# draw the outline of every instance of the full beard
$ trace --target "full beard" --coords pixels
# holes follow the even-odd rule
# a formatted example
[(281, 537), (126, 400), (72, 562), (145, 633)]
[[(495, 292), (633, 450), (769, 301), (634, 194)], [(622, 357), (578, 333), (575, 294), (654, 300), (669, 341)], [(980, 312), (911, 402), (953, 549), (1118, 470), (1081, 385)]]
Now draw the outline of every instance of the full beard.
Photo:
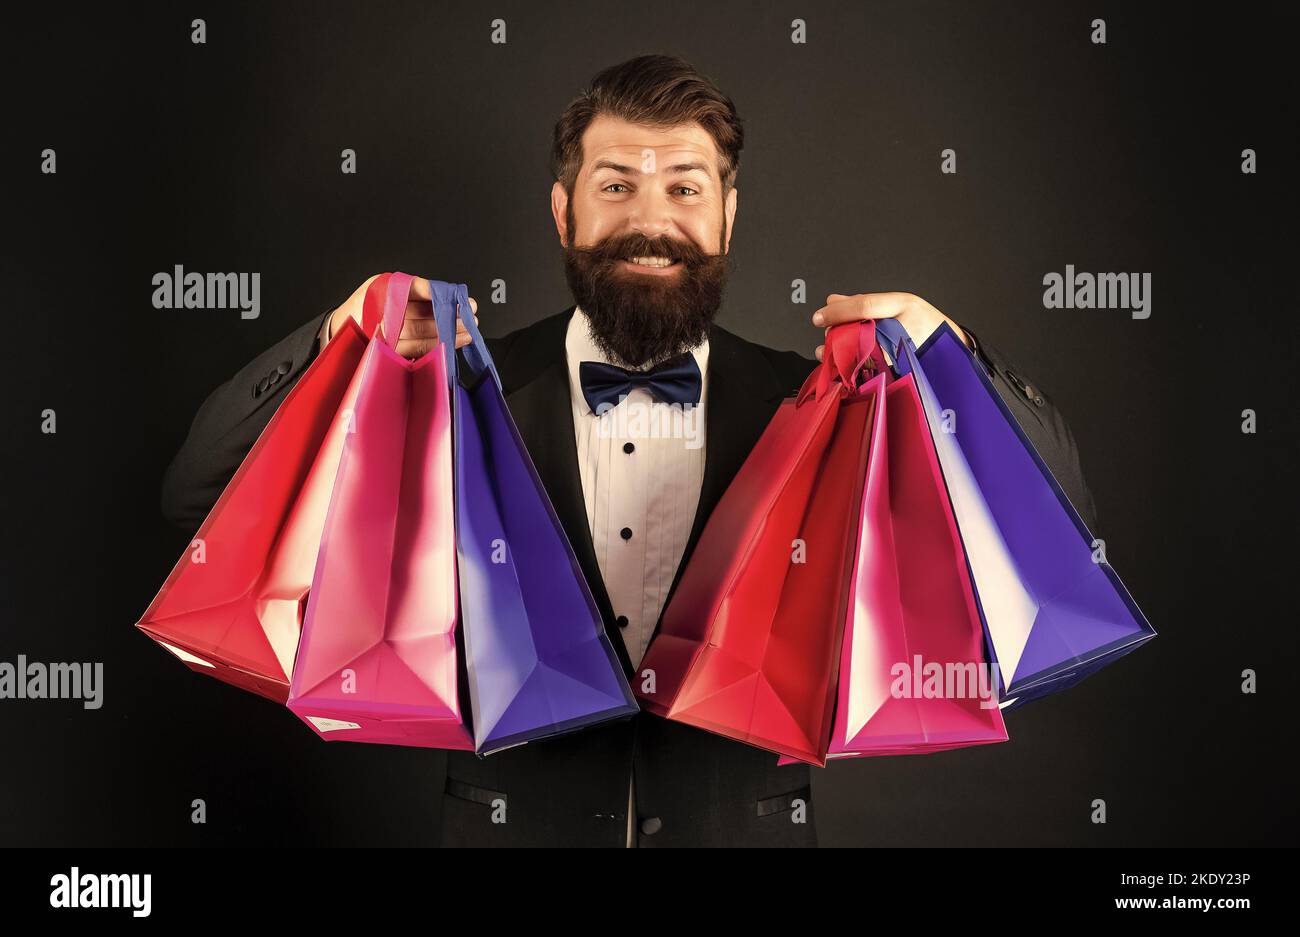
[[(579, 248), (570, 244), (565, 247), (565, 269), (567, 281), (575, 301), (590, 320), (594, 342), (613, 362), (630, 369), (642, 369), (663, 362), (702, 344), (720, 307), (729, 270), (728, 254), (707, 254), (691, 241), (664, 238), (652, 239), (636, 233), (606, 239), (593, 247)], [(667, 257), (675, 260), (676, 272), (666, 277), (625, 269), (620, 262), (633, 257)]]

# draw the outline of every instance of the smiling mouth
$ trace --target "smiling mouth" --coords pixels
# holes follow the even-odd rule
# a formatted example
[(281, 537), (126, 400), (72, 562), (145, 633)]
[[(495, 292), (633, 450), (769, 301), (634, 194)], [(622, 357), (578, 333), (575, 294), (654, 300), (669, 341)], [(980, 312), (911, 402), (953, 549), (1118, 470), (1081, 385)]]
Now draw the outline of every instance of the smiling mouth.
[(681, 263), (680, 259), (660, 256), (635, 256), (622, 259), (622, 264), (635, 269), (639, 272), (658, 274), (667, 272), (679, 267)]

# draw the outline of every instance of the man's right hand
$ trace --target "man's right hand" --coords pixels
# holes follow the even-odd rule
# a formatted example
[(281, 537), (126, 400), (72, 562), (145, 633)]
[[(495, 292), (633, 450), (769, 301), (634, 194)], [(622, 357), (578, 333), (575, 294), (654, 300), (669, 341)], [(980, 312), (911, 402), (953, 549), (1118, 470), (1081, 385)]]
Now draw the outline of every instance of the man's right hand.
[[(417, 277), (412, 280), (410, 299), (407, 306), (404, 323), (395, 350), (402, 356), (413, 359), (421, 356), (437, 346), (437, 332), (433, 317), (431, 298), (427, 279)], [(362, 321), (364, 298), (368, 288), (378, 275), (374, 275), (363, 282), (352, 295), (331, 314), (325, 341), (337, 334), (347, 318), (352, 318), (360, 325)], [(456, 347), (461, 348), (471, 343), (471, 338), (463, 323), (457, 319)], [(470, 304), (475, 313), (474, 320), (477, 325), (477, 302), (470, 296)]]

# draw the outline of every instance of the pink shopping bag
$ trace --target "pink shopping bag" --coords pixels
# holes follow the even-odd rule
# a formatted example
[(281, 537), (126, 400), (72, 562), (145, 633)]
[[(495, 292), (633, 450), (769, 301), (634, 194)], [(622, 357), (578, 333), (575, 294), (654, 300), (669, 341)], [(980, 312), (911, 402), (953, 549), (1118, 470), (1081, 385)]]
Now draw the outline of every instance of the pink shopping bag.
[(444, 348), (440, 345), (413, 362), (395, 352), (410, 293), (411, 275), (395, 273), (388, 280), (382, 328), (368, 346), (361, 368), (361, 382), (330, 502), (290, 688), (288, 707), (313, 727), (322, 738), (466, 750), (474, 748), (462, 714), (457, 659), (457, 602), (453, 504), (451, 415)]
[(1008, 739), (999, 706), (997, 677), (988, 667), (982, 642), (982, 624), (954, 515), (913, 375), (896, 378), (883, 371), (864, 388), (877, 401), (861, 507), (861, 516), (840, 663), (836, 708), (827, 758), (935, 752)]

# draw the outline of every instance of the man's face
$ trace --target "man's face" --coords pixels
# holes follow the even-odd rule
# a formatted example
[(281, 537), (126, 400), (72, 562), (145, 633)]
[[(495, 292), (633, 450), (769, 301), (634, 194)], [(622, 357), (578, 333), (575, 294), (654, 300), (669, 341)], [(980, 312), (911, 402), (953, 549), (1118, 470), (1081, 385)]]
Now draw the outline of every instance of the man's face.
[(595, 339), (606, 353), (630, 368), (656, 363), (700, 343), (720, 305), (727, 272), (727, 253), (736, 207), (736, 190), (723, 194), (716, 146), (705, 129), (694, 123), (660, 129), (602, 115), (593, 120), (583, 136), (583, 160), (571, 198), (558, 181), (552, 188), (552, 211), (565, 252), (566, 276), (576, 301), (592, 322)]

